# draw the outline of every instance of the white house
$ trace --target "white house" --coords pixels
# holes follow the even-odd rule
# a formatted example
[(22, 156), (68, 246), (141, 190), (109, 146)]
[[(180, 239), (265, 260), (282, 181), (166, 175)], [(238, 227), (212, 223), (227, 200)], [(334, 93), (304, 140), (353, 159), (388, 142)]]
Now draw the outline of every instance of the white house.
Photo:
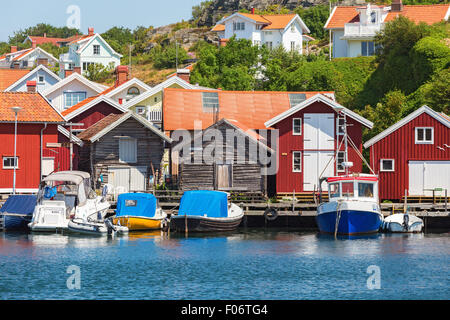
[(90, 81), (78, 73), (74, 73), (59, 82), (48, 88), (42, 92), (43, 96), (47, 98), (56, 109), (61, 112), (86, 99), (98, 95), (109, 87)]
[(27, 49), (17, 51), (17, 46), (11, 46), (11, 52), (0, 56), (0, 67), (6, 67), (16, 69), (32, 68), (36, 66), (41, 64), (52, 67), (56, 65), (59, 61), (55, 57), (41, 48), (36, 46), (34, 42), (32, 47)]
[(327, 30), (331, 33), (331, 39), (333, 47), (333, 58), (344, 57), (371, 56), (375, 54), (375, 49), (374, 38), (377, 32), (382, 30), (385, 23), (393, 20), (399, 16), (404, 16), (417, 23), (422, 22), (429, 24), (433, 24), (444, 20), (448, 20), (450, 12), (450, 4), (422, 5), (403, 5), (401, 0), (393, 0), (392, 5), (380, 5), (382, 6), (368, 4), (364, 6), (338, 6), (334, 7), (324, 27)]
[(234, 36), (238, 39), (246, 39), (251, 40), (254, 45), (266, 45), (269, 49), (282, 46), (288, 51), (297, 51), (302, 54), (303, 52), (303, 41), (307, 41), (311, 39), (302, 36), (310, 31), (303, 21), (297, 14), (275, 15), (258, 15), (253, 13), (250, 14), (237, 12), (220, 20), (212, 30), (217, 33), (222, 43), (226, 43), (226, 40)]
[[(39, 65), (39, 66), (27, 73), (22, 77), (7, 87), (4, 91), (7, 92), (27, 92), (31, 89), (33, 93), (34, 92), (38, 92), (42, 93), (44, 91), (60, 82), (61, 80), (56, 74), (43, 65)], [(33, 88), (30, 88), (30, 83), (31, 83)]]
[(112, 64), (114, 68), (120, 65), (120, 59), (122, 55), (116, 52), (100, 35), (95, 33), (93, 28), (89, 28), (89, 33), (86, 35), (69, 43), (69, 52), (60, 56), (60, 77), (62, 78), (66, 77), (66, 74), (70, 74), (79, 67), (82, 75), (91, 64), (99, 63), (105, 66)]

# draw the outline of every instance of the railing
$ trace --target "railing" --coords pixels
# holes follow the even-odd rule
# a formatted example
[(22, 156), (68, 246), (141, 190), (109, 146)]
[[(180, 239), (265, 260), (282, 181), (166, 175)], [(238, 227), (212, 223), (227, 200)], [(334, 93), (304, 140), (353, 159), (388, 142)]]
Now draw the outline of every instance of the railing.
[(162, 120), (162, 110), (150, 110), (148, 113), (149, 121), (156, 122), (161, 122)]
[(344, 37), (358, 37), (371, 36), (375, 36), (376, 33), (382, 29), (383, 25), (381, 24), (372, 24), (350, 23), (346, 23), (344, 29)]

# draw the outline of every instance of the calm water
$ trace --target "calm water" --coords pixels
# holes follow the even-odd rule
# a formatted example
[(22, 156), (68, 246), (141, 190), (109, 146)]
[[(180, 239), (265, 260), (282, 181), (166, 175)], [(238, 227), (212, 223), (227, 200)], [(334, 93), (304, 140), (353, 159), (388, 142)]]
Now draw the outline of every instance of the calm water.
[[(303, 232), (278, 232), (259, 230), (242, 230), (235, 233), (210, 236), (189, 236), (163, 235), (159, 232), (136, 234), (112, 239), (78, 236), (0, 233), (0, 299), (296, 299), (450, 299), (450, 234), (386, 235), (382, 234), (370, 237), (333, 239), (333, 237)], [(81, 277), (81, 290), (69, 290), (66, 281), (72, 275), (66, 272), (70, 265), (79, 266)], [(367, 271), (370, 265), (378, 266), (380, 271), (380, 289), (369, 290), (367, 286), (368, 278), (377, 274)]]

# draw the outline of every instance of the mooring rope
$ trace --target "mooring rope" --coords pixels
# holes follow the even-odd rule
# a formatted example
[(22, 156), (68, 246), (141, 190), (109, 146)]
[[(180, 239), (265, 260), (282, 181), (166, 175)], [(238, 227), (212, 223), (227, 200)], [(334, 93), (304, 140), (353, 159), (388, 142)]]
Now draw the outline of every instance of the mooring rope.
[(340, 220), (341, 214), (340, 206), (341, 204), (342, 203), (338, 202), (336, 210), (336, 214), (335, 229), (334, 235), (335, 239), (337, 237), (337, 233)]

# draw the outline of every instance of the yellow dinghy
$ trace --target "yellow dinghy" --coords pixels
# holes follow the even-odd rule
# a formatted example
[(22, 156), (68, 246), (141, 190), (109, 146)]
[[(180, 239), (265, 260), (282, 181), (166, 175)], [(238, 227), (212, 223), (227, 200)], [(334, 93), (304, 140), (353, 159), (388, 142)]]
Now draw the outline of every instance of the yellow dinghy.
[(165, 213), (158, 205), (158, 201), (154, 195), (145, 193), (125, 193), (118, 196), (116, 214), (113, 220), (113, 224), (128, 227), (129, 231), (158, 230), (162, 228), (166, 222), (167, 215)]

